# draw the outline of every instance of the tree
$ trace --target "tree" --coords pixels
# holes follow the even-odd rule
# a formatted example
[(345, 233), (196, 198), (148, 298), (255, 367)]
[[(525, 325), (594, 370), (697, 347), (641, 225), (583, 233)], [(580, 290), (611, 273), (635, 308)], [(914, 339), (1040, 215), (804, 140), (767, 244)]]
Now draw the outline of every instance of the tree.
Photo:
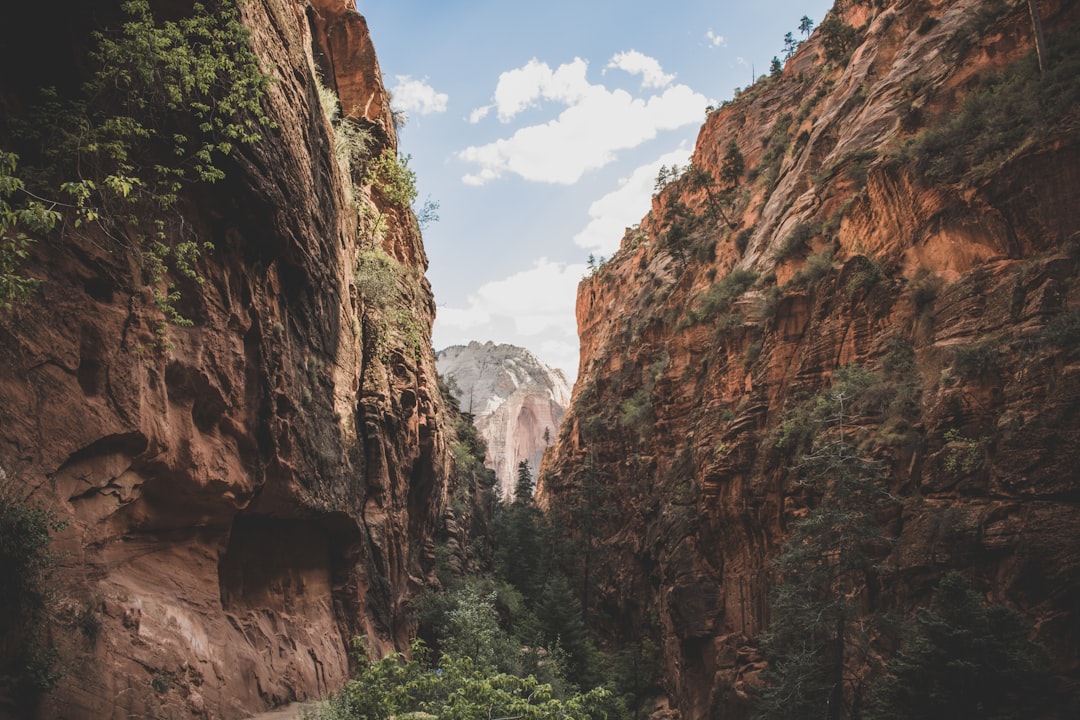
[(724, 157), (721, 164), (720, 180), (729, 188), (733, 188), (737, 186), (739, 179), (745, 171), (745, 162), (737, 143), (734, 138), (729, 140)]
[[(722, 193), (718, 193), (715, 181), (711, 173), (698, 165), (692, 163), (687, 169), (685, 174), (692, 188), (705, 190), (709, 213), (716, 219), (720, 219), (733, 230), (736, 226), (729, 218), (724, 210), (723, 204), (728, 199)], [(671, 230), (675, 230), (674, 223)], [(673, 203), (672, 208), (676, 207)]]
[(780, 580), (772, 596), (770, 626), (762, 641), (770, 664), (759, 708), (760, 718), (825, 718), (829, 720), (859, 717), (870, 666), (873, 616), (866, 611), (866, 598), (875, 585), (878, 561), (887, 542), (875, 518), (888, 496), (881, 486), (885, 475), (883, 464), (860, 455), (856, 444), (862, 432), (853, 422), (852, 409), (858, 390), (866, 388), (865, 370), (838, 371), (833, 388), (819, 398), (816, 412), (822, 426), (812, 447), (798, 462), (799, 484), (820, 497), (817, 505), (793, 525), (793, 531), (773, 565)]
[(774, 56), (771, 61), (770, 66), (770, 77), (777, 77), (781, 74), (782, 70), (782, 66), (781, 62), (778, 57)]
[(531, 504), (533, 499), (534, 487), (531, 469), (527, 460), (522, 460), (518, 466), (514, 495), (514, 504)]
[(495, 547), (494, 560), (496, 575), (512, 585), (520, 591), (530, 606), (534, 603), (546, 579), (546, 567), (542, 534), (543, 519), (533, 500), (533, 481), (528, 462), (523, 460), (519, 465), (517, 479), (511, 504), (498, 506), (493, 520), (493, 543)]
[(912, 629), (901, 650), (886, 666), (887, 674), (874, 693), (874, 705), (869, 715), (874, 720), (929, 720), (939, 718), (954, 720), (1003, 720), (1010, 718), (1039, 716), (1039, 709), (1048, 695), (1047, 670), (1042, 648), (1026, 639), (1029, 631), (1016, 613), (1001, 605), (983, 603), (961, 574), (952, 571), (941, 579), (930, 608), (919, 609)]
[(17, 270), (28, 256), (28, 244), (33, 241), (22, 230), (45, 234), (52, 230), (61, 215), (52, 208), (48, 208), (42, 203), (32, 199), (23, 206), (12, 205), (12, 196), (19, 192), (26, 193), (23, 181), (15, 175), (18, 158), (15, 154), (0, 150), (0, 310), (7, 309), (12, 305), (26, 300), (39, 284), (35, 279), (21, 275)]
[(538, 681), (534, 676), (522, 677), (481, 668), (471, 658), (448, 654), (443, 655), (436, 666), (430, 665), (430, 655), (421, 641), (414, 643), (410, 659), (396, 652), (377, 660), (368, 660), (362, 641), (356, 641), (359, 668), (356, 675), (339, 694), (305, 714), (313, 720), (389, 720), (393, 718), (443, 718), (447, 720), (488, 720), (492, 718), (517, 718), (521, 720), (546, 720), (550, 718), (577, 718), (581, 720), (608, 718), (611, 694), (601, 688), (559, 699), (552, 686)]
[(814, 28), (814, 21), (808, 16), (804, 15), (800, 20), (798, 28), (801, 33), (808, 37)]
[(784, 37), (784, 59), (787, 60), (791, 58), (795, 53), (799, 45), (798, 41), (794, 39), (792, 32), (787, 32)]
[(830, 61), (846, 61), (848, 54), (854, 47), (859, 37), (858, 30), (844, 22), (834, 14), (830, 14), (818, 29), (822, 36), (826, 59)]

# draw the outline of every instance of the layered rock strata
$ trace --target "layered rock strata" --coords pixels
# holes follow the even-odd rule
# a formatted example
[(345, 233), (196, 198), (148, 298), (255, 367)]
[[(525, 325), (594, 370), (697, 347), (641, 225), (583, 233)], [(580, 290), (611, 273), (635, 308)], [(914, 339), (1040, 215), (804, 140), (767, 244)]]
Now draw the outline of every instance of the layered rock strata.
[[(155, 332), (163, 321), (134, 248), (91, 224), (37, 237), (23, 271), (41, 282), (31, 299), (0, 315), (0, 465), (19, 494), (51, 507), (68, 526), (54, 538), (58, 567), (52, 586), (59, 609), (50, 632), (66, 675), (37, 709), (40, 717), (89, 718), (168, 717), (239, 718), (289, 701), (321, 696), (340, 687), (348, 675), (351, 638), (363, 635), (374, 652), (406, 647), (412, 631), (406, 601), (422, 585), (434, 527), (444, 502), (447, 463), (430, 335), (434, 306), (424, 274), (427, 260), (412, 215), (362, 185), (334, 155), (335, 132), (320, 102), (318, 78), (339, 95), (346, 115), (375, 136), (376, 152), (397, 142), (369, 32), (350, 1), (253, 0), (237, 3), (253, 49), (271, 80), (263, 109), (276, 124), (258, 143), (234, 148), (218, 184), (186, 190), (179, 202), (185, 230), (211, 246), (197, 262), (201, 285), (177, 277), (180, 313), (194, 321), (193, 327), (166, 326), (164, 340)], [(19, 3), (0, 12), (4, 26), (19, 34), (20, 72), (0, 78), (0, 105), (16, 116), (32, 105), (36, 87), (69, 87), (84, 66), (89, 31), (120, 15), (118, 4)], [(357, 286), (359, 256), (378, 249), (402, 271), (390, 284), (401, 305), (396, 315)], [(180, 11), (173, 3), (151, 2), (151, 9), (168, 17)], [(374, 232), (364, 218), (379, 215), (385, 223)]]
[[(896, 509), (884, 521), (895, 543), (883, 561), (891, 579), (873, 604), (903, 614), (926, 601), (937, 578), (950, 569), (962, 569), (985, 598), (1018, 609), (1050, 650), (1063, 697), (1077, 698), (1080, 679), (1080, 511), (1078, 495), (1080, 372), (1078, 361), (1080, 148), (1074, 105), (1051, 128), (978, 157), (976, 165), (949, 165), (955, 155), (986, 140), (987, 125), (945, 148), (923, 133), (968, 116), (964, 99), (987, 91), (991, 74), (1034, 61), (1029, 3), (896, 0), (877, 4), (838, 2), (824, 33), (820, 27), (774, 77), (763, 79), (708, 116), (691, 161), (711, 179), (688, 172), (654, 197), (652, 211), (624, 237), (620, 251), (579, 287), (577, 311), (582, 357), (570, 410), (540, 478), (541, 501), (554, 511), (576, 502), (586, 481), (606, 507), (591, 528), (573, 528), (606, 554), (592, 565), (596, 618), (611, 618), (605, 632), (613, 639), (653, 635), (661, 643), (665, 685), (683, 718), (743, 717), (764, 663), (757, 641), (769, 623), (770, 562), (811, 499), (784, 454), (781, 426), (843, 366), (857, 365), (896, 380), (889, 397), (904, 393), (902, 418), (886, 407), (862, 421), (873, 429)], [(1057, 63), (1075, 62), (1076, 2), (1038, 2)], [(999, 99), (988, 104), (1001, 118), (1019, 110)]]

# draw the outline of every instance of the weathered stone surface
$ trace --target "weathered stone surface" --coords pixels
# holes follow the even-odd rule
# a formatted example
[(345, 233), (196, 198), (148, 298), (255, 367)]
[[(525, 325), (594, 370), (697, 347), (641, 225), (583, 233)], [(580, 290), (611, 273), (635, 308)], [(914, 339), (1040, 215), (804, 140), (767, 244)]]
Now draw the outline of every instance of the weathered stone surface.
[[(613, 639), (649, 633), (660, 639), (671, 706), (688, 718), (743, 717), (763, 666), (756, 639), (768, 623), (769, 563), (809, 500), (776, 446), (775, 431), (787, 412), (825, 386), (835, 369), (852, 363), (879, 369), (899, 345), (911, 344), (911, 418), (879, 429), (890, 469), (889, 490), (901, 501), (895, 517), (883, 518), (898, 540), (885, 562), (895, 577), (877, 603), (902, 613), (927, 600), (936, 579), (949, 568), (962, 568), (987, 598), (1019, 609), (1050, 649), (1067, 693), (1079, 694), (1080, 559), (1078, 487), (1080, 392), (1076, 351), (1047, 341), (1045, 327), (1080, 307), (1080, 272), (1075, 253), (1080, 152), (1075, 128), (1025, 147), (988, 178), (971, 185), (933, 185), (888, 155), (897, 143), (956, 107), (979, 75), (1001, 68), (1032, 48), (1027, 3), (1006, 2), (1003, 13), (973, 35), (981, 4), (964, 0), (923, 3), (900, 0), (875, 4), (838, 3), (845, 21), (861, 30), (849, 63), (824, 63), (819, 33), (802, 45), (779, 79), (763, 81), (709, 116), (699, 136), (693, 163), (718, 177), (729, 141), (735, 139), (748, 169), (730, 206), (734, 230), (709, 215), (707, 194), (680, 179), (654, 198), (652, 212), (624, 238), (620, 251), (579, 288), (577, 313), (581, 340), (581, 371), (560, 436), (540, 475), (540, 500), (551, 509), (573, 502), (586, 467), (600, 468), (608, 510), (589, 531), (606, 553), (594, 566), (595, 602), (610, 618)], [(694, 316), (712, 286), (737, 267), (759, 272), (759, 282), (723, 312)], [(671, 251), (669, 210), (680, 202), (698, 219), (683, 255)], [(1076, 3), (1041, 2), (1046, 25), (1061, 34), (1078, 20)], [(820, 278), (776, 292), (826, 246), (834, 251)], [(802, 222), (817, 227), (807, 247), (778, 262), (773, 254)], [(762, 164), (778, 121), (792, 119), (773, 177)], [(971, 349), (992, 358), (985, 370), (965, 370), (958, 358)], [(622, 410), (644, 399), (647, 413), (630, 416)], [(928, 291), (924, 272), (938, 280)]]
[[(334, 158), (332, 130), (317, 97), (313, 49), (349, 107), (385, 129), (384, 142), (394, 143), (393, 127), (367, 31), (351, 4), (258, 0), (238, 4), (263, 68), (274, 76), (265, 107), (279, 126), (257, 144), (234, 152), (222, 182), (181, 198), (185, 228), (213, 246), (198, 263), (203, 285), (180, 280), (181, 311), (196, 322), (192, 328), (168, 327), (166, 348), (156, 347), (154, 329), (161, 320), (133, 250), (90, 226), (36, 240), (26, 270), (42, 282), (30, 301), (0, 316), (0, 465), (23, 492), (53, 507), (70, 524), (58, 536), (57, 597), (73, 617), (57, 617), (51, 631), (67, 673), (39, 710), (40, 717), (89, 718), (170, 717), (240, 718), (290, 701), (319, 697), (346, 681), (350, 638), (364, 634), (375, 651), (407, 647), (411, 626), (405, 603), (424, 582), (430, 540), (444, 501), (447, 461), (433, 355), (414, 351), (405, 330), (377, 322), (378, 308), (365, 307), (354, 283), (361, 240), (350, 180)], [(74, 68), (49, 57), (55, 47), (77, 47), (90, 11), (82, 3), (62, 2), (47, 11), (72, 22), (20, 24), (39, 9), (4, 8), (4, 24), (25, 34), (28, 76), (0, 78), (0, 106), (15, 112), (33, 102), (28, 85), (66, 84)], [(384, 249), (420, 280), (403, 291), (418, 331), (429, 339), (434, 305), (422, 274), (427, 262), (414, 223), (389, 207)], [(79, 608), (101, 619), (100, 633), (84, 635), (73, 618)]]
[(487, 444), (486, 465), (495, 470), (503, 498), (512, 498), (519, 463), (526, 459), (534, 473), (538, 470), (545, 450), (553, 442), (569, 402), (570, 387), (562, 371), (548, 367), (526, 349), (504, 344), (474, 342), (466, 346), (452, 346), (436, 353), (437, 368), (443, 376), (454, 381), (452, 385), (463, 411), (472, 415), (476, 426)]

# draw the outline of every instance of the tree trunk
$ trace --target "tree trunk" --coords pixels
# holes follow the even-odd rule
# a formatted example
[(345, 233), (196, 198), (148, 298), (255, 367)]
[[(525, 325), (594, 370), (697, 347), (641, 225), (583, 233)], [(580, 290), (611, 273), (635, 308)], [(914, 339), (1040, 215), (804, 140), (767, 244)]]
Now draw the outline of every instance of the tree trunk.
[(1041, 14), (1038, 7), (1038, 0), (1028, 0), (1028, 6), (1032, 20), (1033, 30), (1039, 65), (1041, 75), (1045, 75), (1048, 60), (1046, 45), (1041, 18)]

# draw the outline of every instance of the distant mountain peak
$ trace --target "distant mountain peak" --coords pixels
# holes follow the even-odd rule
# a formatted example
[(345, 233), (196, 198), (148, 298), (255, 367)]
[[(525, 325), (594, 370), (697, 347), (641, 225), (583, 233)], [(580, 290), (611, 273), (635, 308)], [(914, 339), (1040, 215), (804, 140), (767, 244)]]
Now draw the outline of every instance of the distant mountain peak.
[(564, 373), (548, 366), (527, 349), (513, 345), (473, 341), (468, 344), (447, 347), (436, 354), (437, 370), (447, 379), (464, 412), (472, 414), (477, 427), (488, 446), (486, 462), (496, 473), (504, 497), (510, 497), (519, 463), (526, 459), (535, 475), (547, 446), (553, 441), (569, 403), (571, 387)]

